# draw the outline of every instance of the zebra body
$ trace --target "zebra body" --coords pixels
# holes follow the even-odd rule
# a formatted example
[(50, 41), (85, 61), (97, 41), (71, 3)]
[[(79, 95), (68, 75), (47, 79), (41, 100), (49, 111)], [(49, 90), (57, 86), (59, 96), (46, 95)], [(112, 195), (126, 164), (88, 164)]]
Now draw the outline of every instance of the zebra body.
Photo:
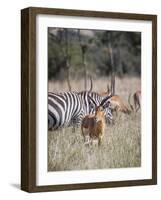
[[(95, 108), (91, 107), (88, 97), (89, 96), (94, 99), (97, 104), (99, 105), (103, 98), (98, 94), (94, 92), (83, 91), (83, 92), (76, 93), (78, 92), (66, 92), (58, 94), (54, 93), (49, 93), (48, 96), (48, 128), (51, 129), (55, 129), (59, 128), (63, 126), (68, 126), (72, 124), (80, 124), (83, 117), (87, 116), (86, 115), (94, 113)], [(112, 118), (112, 116), (111, 111), (107, 108), (105, 111), (107, 118)]]
[(79, 123), (79, 118), (80, 120), (82, 115), (83, 117), (83, 113), (82, 102), (80, 96), (79, 97), (78, 93), (72, 92), (66, 92), (64, 93), (59, 94), (53, 93), (49, 93), (48, 96), (48, 127), (49, 129), (53, 128), (56, 129), (63, 126), (67, 126), (71, 124), (71, 122), (75, 122)]

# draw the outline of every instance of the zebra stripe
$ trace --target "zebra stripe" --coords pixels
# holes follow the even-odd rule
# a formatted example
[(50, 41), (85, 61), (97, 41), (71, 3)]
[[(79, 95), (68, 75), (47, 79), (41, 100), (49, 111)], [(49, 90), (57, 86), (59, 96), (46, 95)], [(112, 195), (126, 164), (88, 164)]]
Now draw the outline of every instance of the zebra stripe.
[(76, 121), (80, 118), (80, 115), (84, 115), (82, 113), (82, 102), (80, 97), (77, 93), (73, 92), (66, 92), (61, 94), (49, 93), (48, 96), (48, 127), (49, 129), (53, 128), (56, 129), (63, 126), (67, 126), (71, 124), (71, 122)]

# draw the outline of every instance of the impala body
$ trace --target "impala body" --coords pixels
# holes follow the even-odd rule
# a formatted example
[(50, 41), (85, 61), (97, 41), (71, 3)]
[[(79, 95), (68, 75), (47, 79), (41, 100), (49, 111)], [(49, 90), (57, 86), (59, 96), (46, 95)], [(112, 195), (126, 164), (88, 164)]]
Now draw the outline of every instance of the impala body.
[(131, 95), (129, 95), (129, 103), (132, 110), (136, 112), (141, 108), (141, 90), (137, 90), (132, 96), (133, 102), (133, 106), (130, 101)]
[[(111, 107), (112, 111), (116, 111), (117, 114), (118, 110), (120, 112), (122, 112), (126, 114), (130, 114), (131, 112), (131, 111), (128, 107), (124, 102), (124, 101), (121, 96), (117, 95), (113, 95), (110, 99), (109, 101), (110, 103), (110, 109)], [(110, 94), (107, 92), (103, 92), (98, 94), (101, 96), (106, 96)]]
[(94, 100), (90, 97), (89, 98), (90, 103), (94, 104), (95, 106), (95, 114), (87, 115), (86, 115), (82, 121), (81, 128), (82, 134), (84, 138), (85, 143), (86, 141), (87, 138), (91, 140), (92, 143), (94, 139), (95, 140), (98, 140), (98, 145), (100, 145), (102, 141), (103, 135), (104, 137), (105, 127), (105, 114), (104, 109), (108, 107), (109, 105), (109, 101), (108, 101), (111, 96), (108, 96), (104, 98), (99, 105), (96, 104)]

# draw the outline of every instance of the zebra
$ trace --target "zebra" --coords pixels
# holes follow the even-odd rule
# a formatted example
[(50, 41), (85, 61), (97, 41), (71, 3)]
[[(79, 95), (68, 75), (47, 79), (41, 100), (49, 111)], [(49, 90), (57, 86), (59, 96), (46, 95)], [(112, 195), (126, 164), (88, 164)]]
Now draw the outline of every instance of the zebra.
[(80, 123), (79, 120), (83, 114), (82, 103), (80, 96), (75, 92), (66, 92), (58, 94), (56, 93), (51, 93), (51, 91), (48, 95), (48, 129), (54, 128), (55, 129), (59, 128), (63, 126), (67, 126), (71, 124), (71, 122), (77, 121), (77, 123)]
[[(93, 114), (95, 111), (95, 107), (93, 107), (94, 105), (90, 102), (88, 97), (90, 96), (96, 103), (98, 105), (100, 104), (104, 97), (100, 96), (98, 93), (90, 91), (83, 91), (78, 94), (82, 97), (82, 101), (85, 103), (84, 110), (85, 108), (85, 112), (86, 116), (88, 114)], [(111, 121), (113, 118), (112, 112), (110, 107), (110, 103), (109, 105), (105, 110), (105, 117), (106, 119)]]
[[(61, 127), (68, 126), (74, 124), (80, 125), (81, 122), (83, 118), (84, 117), (88, 114), (90, 114), (94, 113), (95, 109), (90, 103), (89, 100), (88, 96), (89, 96), (95, 100), (98, 104), (102, 101), (102, 97), (98, 94), (94, 92), (87, 91), (84, 91), (80, 92), (70, 92), (58, 93), (60, 94), (49, 92), (48, 95), (48, 129), (57, 129)], [(105, 111), (106, 115), (107, 118), (111, 119), (112, 115), (111, 110), (107, 108)]]

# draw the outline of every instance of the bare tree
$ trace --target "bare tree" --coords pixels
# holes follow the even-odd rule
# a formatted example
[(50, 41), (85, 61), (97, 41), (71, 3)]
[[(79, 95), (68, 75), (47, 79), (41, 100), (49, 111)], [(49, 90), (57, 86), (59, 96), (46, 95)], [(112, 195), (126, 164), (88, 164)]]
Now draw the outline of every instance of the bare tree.
[(78, 36), (81, 49), (82, 55), (82, 63), (84, 70), (84, 86), (86, 91), (87, 89), (87, 71), (86, 56), (86, 52), (88, 47), (87, 44), (86, 44), (83, 42), (82, 41), (80, 33), (80, 31), (78, 28)]
[(66, 74), (67, 79), (67, 83), (69, 90), (70, 92), (71, 90), (70, 75), (70, 59), (71, 59), (69, 54), (69, 50), (68, 37), (68, 30), (66, 29), (64, 29), (65, 33), (65, 56), (66, 62), (67, 76)]
[(115, 93), (115, 70), (114, 63), (113, 54), (113, 50), (110, 43), (109, 44), (109, 51), (110, 55), (111, 69), (111, 90), (113, 96)]
[(112, 95), (115, 95), (115, 68), (114, 59), (114, 55), (112, 46), (111, 41), (111, 35), (109, 32), (108, 37), (109, 40), (108, 41), (108, 46), (110, 59), (111, 69), (111, 91)]

